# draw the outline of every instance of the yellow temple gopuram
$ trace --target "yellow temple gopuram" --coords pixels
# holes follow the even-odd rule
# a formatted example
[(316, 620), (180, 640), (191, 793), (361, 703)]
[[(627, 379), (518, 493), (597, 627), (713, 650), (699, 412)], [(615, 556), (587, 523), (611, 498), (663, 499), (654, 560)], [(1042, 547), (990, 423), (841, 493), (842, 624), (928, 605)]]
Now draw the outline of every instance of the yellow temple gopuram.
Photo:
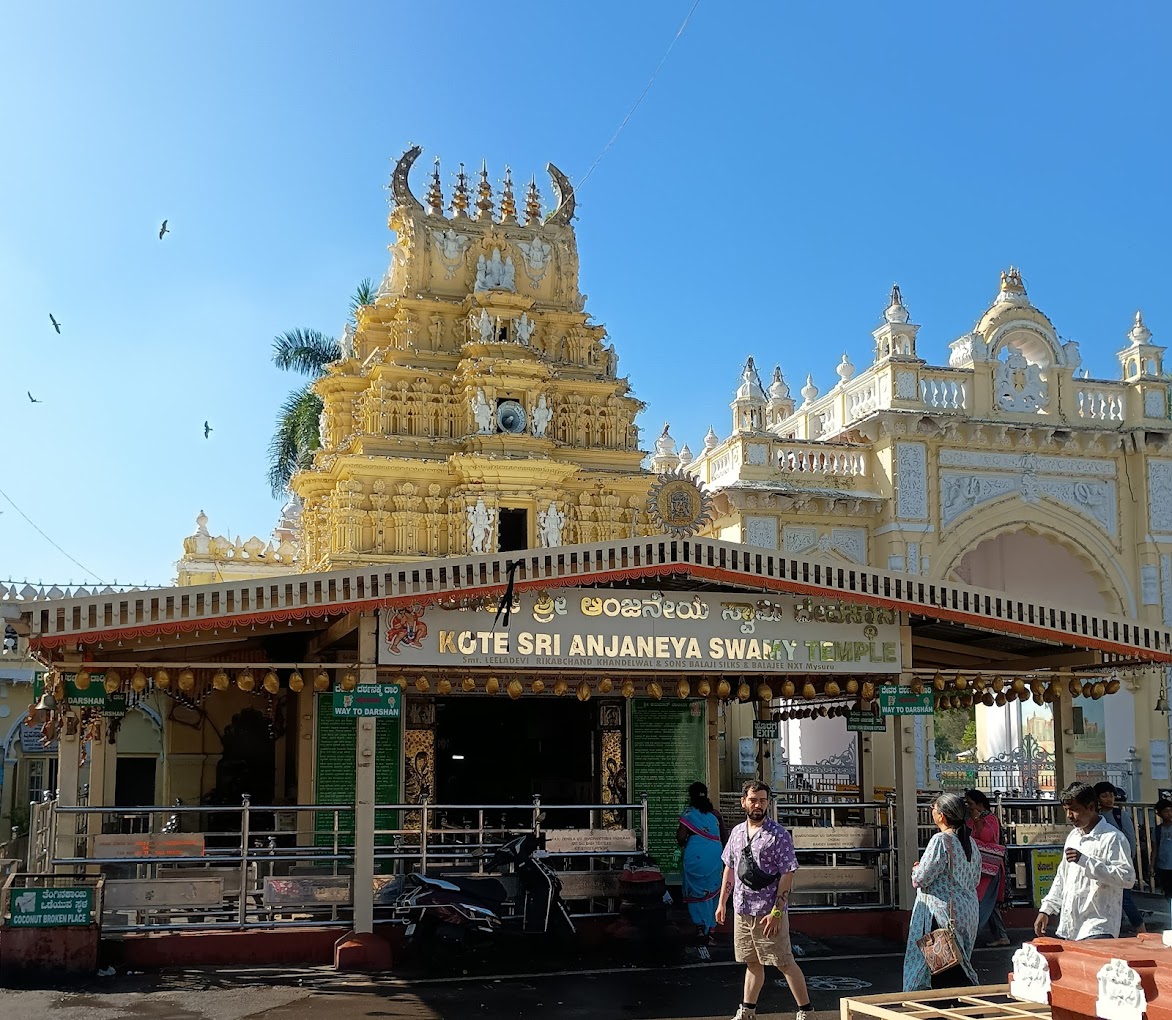
[[(854, 792), (868, 804), (895, 790), (898, 852), (915, 855), (917, 791), (972, 785), (1044, 799), (1076, 777), (1111, 779), (1147, 803), (1169, 783), (1166, 667), (1172, 660), (1172, 428), (1163, 353), (1139, 313), (1121, 325), (1120, 378), (1088, 379), (1077, 349), (1033, 303), (1018, 269), (1003, 271), (982, 316), (950, 344), (942, 365), (925, 359), (908, 303), (897, 286), (878, 308), (870, 364), (839, 363), (793, 392), (782, 371), (786, 351), (747, 351), (726, 392), (688, 395), (731, 408), (727, 426), (681, 445), (665, 425), (642, 450), (636, 420), (643, 406), (618, 370), (617, 343), (592, 318), (580, 289), (573, 186), (552, 164), (553, 210), (530, 181), (519, 206), (508, 171), (499, 190), (460, 171), (446, 194), (438, 166), (409, 183), (420, 149), (409, 149), (393, 170), (390, 264), (374, 303), (359, 309), (337, 360), (314, 385), (324, 404), (314, 462), (297, 476), (273, 540), (217, 537), (201, 512), (170, 590), (13, 596), (11, 618), (68, 703), (73, 677), (97, 678), (158, 726), (155, 802), (272, 804), (463, 805), (541, 802), (582, 808), (572, 826), (617, 829), (628, 823), (610, 806), (648, 795), (644, 840), (659, 857), (674, 852), (674, 822), (690, 780), (727, 793), (757, 775), (788, 791)], [(937, 763), (932, 710), (979, 706), (975, 760)], [(402, 714), (394, 721), (338, 719), (332, 697), (375, 682), (402, 689)], [(118, 804), (117, 742), (92, 740), (90, 804)], [(78, 790), (79, 741), (109, 725), (81, 710), (71, 730), (57, 705), (63, 771)], [(290, 838), (306, 847), (321, 834), (293, 818)], [(354, 835), (359, 848), (372, 841), (373, 807)], [(888, 870), (904, 903), (907, 868)]]

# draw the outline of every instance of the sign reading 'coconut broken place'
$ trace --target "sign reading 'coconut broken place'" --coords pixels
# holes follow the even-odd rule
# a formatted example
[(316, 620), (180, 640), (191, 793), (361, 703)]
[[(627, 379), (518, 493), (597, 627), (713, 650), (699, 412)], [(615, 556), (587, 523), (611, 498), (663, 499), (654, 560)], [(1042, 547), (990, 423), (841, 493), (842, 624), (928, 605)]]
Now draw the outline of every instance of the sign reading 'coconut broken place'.
[(899, 673), (900, 659), (898, 616), (895, 610), (785, 596), (758, 597), (733, 594), (595, 589), (558, 589), (550, 593), (527, 592), (514, 597), (509, 627), (494, 622), (499, 606), (495, 603), (475, 607), (417, 606), (381, 612), (379, 661), (383, 666), (482, 667), (537, 669), (659, 670), (871, 674)]

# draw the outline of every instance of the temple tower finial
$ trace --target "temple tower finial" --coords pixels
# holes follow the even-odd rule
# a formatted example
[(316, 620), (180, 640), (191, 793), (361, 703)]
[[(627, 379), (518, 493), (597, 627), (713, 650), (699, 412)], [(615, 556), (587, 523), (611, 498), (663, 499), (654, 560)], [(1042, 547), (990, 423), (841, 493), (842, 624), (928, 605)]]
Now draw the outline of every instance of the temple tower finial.
[(458, 172), (456, 176), (456, 185), (454, 189), (451, 205), (454, 218), (466, 218), (469, 204), (469, 193), (467, 179), (463, 163), (460, 163)]
[(437, 155), (434, 161), (433, 173), (426, 197), (429, 215), (442, 215), (444, 205), (440, 175), (440, 159)]
[(500, 206), (500, 223), (516, 223), (516, 205), (513, 192), (513, 184), (511, 176), (511, 168), (506, 165), (502, 188)]
[(493, 216), (493, 209), (492, 190), (488, 178), (486, 160), (483, 160), (478, 187), (478, 198), (476, 202), (478, 220), (491, 220)]
[(536, 184), (535, 175), (531, 180), (528, 187), (525, 206), (526, 225), (540, 224), (542, 211), (540, 193)]

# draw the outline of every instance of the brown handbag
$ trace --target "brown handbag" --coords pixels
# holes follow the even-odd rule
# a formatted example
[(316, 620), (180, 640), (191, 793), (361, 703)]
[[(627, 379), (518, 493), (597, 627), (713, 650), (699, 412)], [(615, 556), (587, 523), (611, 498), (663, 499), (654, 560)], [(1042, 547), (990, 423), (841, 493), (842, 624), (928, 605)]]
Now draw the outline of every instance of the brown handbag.
[[(955, 915), (951, 899), (949, 905), (949, 927), (935, 929), (918, 939), (916, 943), (923, 955), (931, 974), (936, 975), (961, 964), (961, 951), (955, 935)], [(948, 853), (950, 876), (952, 872), (952, 857), (950, 845), (946, 843), (946, 849)]]

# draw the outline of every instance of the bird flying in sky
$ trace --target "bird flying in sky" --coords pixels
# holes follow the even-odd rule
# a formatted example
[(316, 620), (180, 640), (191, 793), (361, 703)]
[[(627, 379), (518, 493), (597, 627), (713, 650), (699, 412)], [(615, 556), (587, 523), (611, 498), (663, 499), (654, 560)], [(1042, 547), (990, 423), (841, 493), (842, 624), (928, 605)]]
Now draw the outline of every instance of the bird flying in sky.
[(167, 219), (164, 219), (160, 228), (158, 237), (161, 241), (165, 234), (170, 232), (167, 225), (168, 221)]
[(26, 391), (29, 401), (33, 403), (38, 403), (42, 401), (32, 396), (31, 391)]
[(61, 326), (52, 313), (50, 313), (49, 317), (52, 325), (58, 335), (61, 333)]
[(204, 439), (209, 438), (210, 433), (213, 429), (205, 419), (203, 430), (204, 432)]

